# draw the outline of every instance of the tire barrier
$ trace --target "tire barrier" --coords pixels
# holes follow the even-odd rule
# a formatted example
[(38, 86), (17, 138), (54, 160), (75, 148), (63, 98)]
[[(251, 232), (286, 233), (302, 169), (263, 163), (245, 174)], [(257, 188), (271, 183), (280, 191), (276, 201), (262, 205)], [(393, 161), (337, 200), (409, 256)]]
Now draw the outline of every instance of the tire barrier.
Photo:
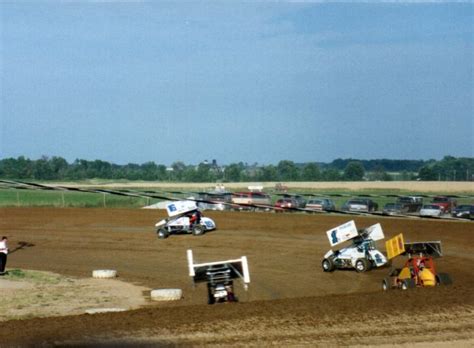
[(181, 289), (155, 289), (150, 292), (150, 294), (151, 300), (156, 301), (172, 301), (179, 300), (183, 297)]
[(117, 271), (115, 270), (95, 270), (92, 272), (92, 276), (93, 278), (102, 279), (108, 279), (117, 277)]
[(124, 308), (92, 308), (90, 309), (86, 309), (85, 312), (87, 314), (98, 314), (103, 313), (118, 312), (122, 312), (128, 310)]

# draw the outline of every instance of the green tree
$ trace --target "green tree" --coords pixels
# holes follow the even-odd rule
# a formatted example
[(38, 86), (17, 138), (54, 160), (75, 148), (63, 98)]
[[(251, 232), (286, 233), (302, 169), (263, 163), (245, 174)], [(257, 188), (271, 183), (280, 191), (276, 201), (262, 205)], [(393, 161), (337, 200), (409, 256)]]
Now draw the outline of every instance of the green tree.
[(341, 175), (339, 171), (337, 169), (333, 168), (329, 168), (322, 172), (322, 180), (325, 181), (340, 181), (341, 179)]
[(224, 170), (224, 175), (225, 181), (230, 182), (240, 182), (242, 177), (243, 169), (244, 171), (243, 165), (242, 163), (238, 164), (233, 163), (233, 164), (228, 165)]
[(419, 179), (423, 181), (434, 181), (438, 179), (438, 177), (435, 171), (429, 166), (423, 166), (420, 170), (418, 174)]
[(183, 181), (187, 167), (182, 161), (176, 161), (178, 162), (174, 162), (171, 166), (172, 169), (173, 167), (172, 176), (176, 181)]
[(260, 168), (258, 179), (258, 180), (265, 181), (277, 181), (278, 179), (278, 173), (276, 167), (272, 165), (267, 165), (269, 166), (264, 166)]
[(372, 180), (381, 181), (391, 181), (392, 179), (390, 175), (386, 172), (385, 168), (381, 165), (376, 165), (378, 166), (375, 166), (373, 171), (371, 177)]
[(365, 170), (363, 166), (360, 162), (356, 161), (351, 161), (353, 162), (349, 162), (344, 170), (343, 179), (349, 181), (362, 181), (365, 174)]
[(65, 159), (61, 157), (60, 157), (55, 156), (50, 159), (49, 164), (53, 173), (54, 173), (54, 179), (64, 179), (66, 178), (68, 173), (69, 165)]
[(287, 160), (283, 160), (278, 163), (277, 167), (277, 171), (279, 180), (284, 181), (296, 181), (300, 178), (299, 177), (298, 169), (294, 163), (294, 162)]
[(319, 167), (316, 163), (308, 163), (303, 167), (302, 174), (302, 180), (309, 181), (317, 181), (321, 180), (321, 173)]
[(141, 174), (141, 179), (146, 180), (156, 180), (158, 177), (158, 166), (153, 162), (146, 162), (140, 166)]
[(54, 179), (54, 173), (50, 165), (49, 160), (46, 156), (44, 156), (40, 159), (35, 161), (34, 163), (33, 170), (32, 174), (33, 174), (34, 179), (43, 180), (49, 180)]

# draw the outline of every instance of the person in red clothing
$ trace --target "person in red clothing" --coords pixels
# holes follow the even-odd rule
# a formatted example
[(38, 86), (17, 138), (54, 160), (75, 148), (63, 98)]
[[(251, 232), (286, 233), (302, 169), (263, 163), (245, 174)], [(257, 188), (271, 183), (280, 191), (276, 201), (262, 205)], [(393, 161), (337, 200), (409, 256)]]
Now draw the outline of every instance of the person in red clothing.
[(201, 220), (201, 213), (198, 208), (197, 210), (195, 210), (189, 218), (190, 228), (191, 228), (196, 224), (200, 224)]

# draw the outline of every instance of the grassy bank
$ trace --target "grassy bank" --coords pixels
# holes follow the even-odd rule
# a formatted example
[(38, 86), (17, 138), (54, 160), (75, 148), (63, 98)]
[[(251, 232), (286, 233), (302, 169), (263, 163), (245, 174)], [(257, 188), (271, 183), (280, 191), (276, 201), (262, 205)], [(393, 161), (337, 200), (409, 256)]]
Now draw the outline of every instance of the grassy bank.
[[(16, 189), (0, 189), (0, 206), (7, 207), (53, 206), (58, 207), (93, 207), (116, 208), (140, 208), (158, 202), (158, 199), (143, 197), (120, 196), (104, 193), (94, 193), (66, 191), (20, 190)], [(409, 190), (389, 188), (369, 188), (354, 189), (331, 187), (318, 188), (312, 187), (294, 187), (290, 186), (287, 193), (302, 193), (322, 197), (332, 198), (338, 208), (351, 197), (365, 195), (370, 196), (382, 208), (384, 204), (395, 201), (394, 195), (418, 195), (453, 194), (466, 197), (457, 199), (459, 204), (472, 204), (474, 192), (469, 190), (461, 191), (439, 191)], [(176, 187), (170, 188), (153, 186), (149, 187), (140, 186), (134, 187), (130, 184), (122, 186), (113, 186), (114, 191), (121, 188), (141, 190), (162, 190), (181, 191), (189, 193), (169, 193), (165, 196), (183, 199), (192, 195), (191, 191), (208, 191), (211, 187), (207, 186), (197, 187)], [(280, 196), (273, 193), (272, 198), (274, 203)], [(244, 191), (243, 187), (237, 187), (232, 189)], [(267, 192), (273, 191), (270, 187), (264, 187)], [(431, 201), (430, 197), (425, 197), (425, 202)], [(159, 195), (165, 195), (161, 191)], [(232, 188), (230, 184), (228, 189)]]

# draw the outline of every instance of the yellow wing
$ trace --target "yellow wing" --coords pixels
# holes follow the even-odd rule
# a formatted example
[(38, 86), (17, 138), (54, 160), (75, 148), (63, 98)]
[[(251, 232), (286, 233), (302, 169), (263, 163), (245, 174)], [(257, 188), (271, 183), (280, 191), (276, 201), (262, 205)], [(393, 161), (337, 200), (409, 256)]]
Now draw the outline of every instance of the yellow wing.
[(403, 234), (399, 234), (389, 240), (385, 243), (387, 254), (387, 259), (391, 259), (405, 252), (404, 241)]

